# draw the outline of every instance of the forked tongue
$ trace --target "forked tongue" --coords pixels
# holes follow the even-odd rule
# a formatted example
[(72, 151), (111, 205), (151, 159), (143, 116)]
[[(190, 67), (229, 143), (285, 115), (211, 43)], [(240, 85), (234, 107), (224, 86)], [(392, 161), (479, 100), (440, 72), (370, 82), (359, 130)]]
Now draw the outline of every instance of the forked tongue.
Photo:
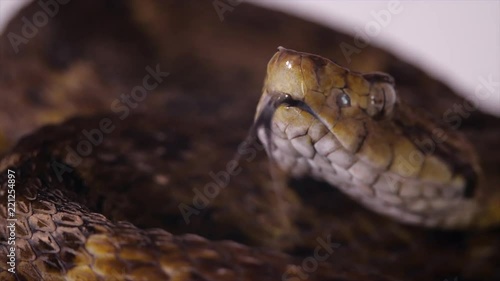
[[(268, 156), (269, 162), (269, 171), (271, 176), (273, 189), (276, 196), (278, 212), (276, 213), (280, 222), (283, 223), (288, 222), (287, 217), (286, 207), (283, 201), (284, 195), (284, 191), (286, 187), (284, 177), (286, 176), (283, 171), (279, 168), (277, 163), (272, 154), (273, 147), (272, 138), (272, 120), (275, 112), (278, 107), (283, 104), (289, 104), (291, 100), (290, 96), (285, 94), (269, 94), (264, 96), (264, 100), (262, 101), (262, 110), (257, 116), (244, 142), (247, 145), (257, 142), (260, 132), (261, 139)], [(238, 154), (233, 158), (239, 163), (241, 156), (242, 155)], [(286, 225), (287, 229), (290, 225)]]

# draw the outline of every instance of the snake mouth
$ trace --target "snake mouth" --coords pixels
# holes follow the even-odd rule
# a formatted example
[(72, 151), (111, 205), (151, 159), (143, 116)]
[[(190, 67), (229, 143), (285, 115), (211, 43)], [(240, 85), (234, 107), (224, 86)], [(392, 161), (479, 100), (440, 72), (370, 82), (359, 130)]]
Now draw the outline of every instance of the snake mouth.
[(326, 127), (329, 127), (322, 120), (319, 116), (308, 104), (303, 101), (294, 99), (291, 95), (286, 93), (280, 92), (271, 92), (266, 95), (262, 103), (263, 105), (260, 111), (257, 115), (254, 123), (250, 131), (250, 135), (256, 137), (259, 129), (264, 129), (267, 142), (268, 146), (266, 149), (270, 152), (271, 145), (272, 131), (272, 122), (274, 115), (276, 111), (280, 106), (293, 107), (297, 108), (309, 114), (318, 120)]
[(283, 105), (290, 107), (295, 107), (300, 109), (308, 113), (318, 119), (320, 119), (310, 106), (303, 101), (297, 100), (293, 98), (290, 94), (278, 92), (273, 92), (266, 95), (266, 100), (264, 100), (263, 105), (261, 111), (257, 116), (254, 124), (259, 128), (264, 127), (265, 131), (271, 130), (271, 125), (274, 114), (279, 107)]

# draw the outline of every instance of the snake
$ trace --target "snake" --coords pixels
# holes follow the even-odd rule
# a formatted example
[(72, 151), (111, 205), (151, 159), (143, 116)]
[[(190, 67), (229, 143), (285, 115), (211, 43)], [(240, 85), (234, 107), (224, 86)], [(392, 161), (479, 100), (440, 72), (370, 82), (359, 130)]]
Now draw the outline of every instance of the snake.
[[(296, 177), (310, 174), (335, 186), (374, 210), (406, 222), (435, 227), (458, 227), (474, 224), (493, 224), (498, 223), (487, 214), (490, 209), (479, 200), (478, 180), (480, 168), (471, 146), (463, 136), (441, 128), (430, 118), (399, 101), (394, 86), (393, 78), (383, 73), (356, 74), (324, 58), (281, 48), (269, 64), (263, 93), (258, 111), (265, 111), (267, 97), (271, 101), (281, 99), (273, 113), (272, 125), (268, 124), (268, 132), (272, 132), (272, 137), (261, 136), (262, 141), (275, 144), (267, 150), (283, 169)], [(431, 150), (422, 145), (427, 139), (433, 145), (432, 131), (442, 130), (447, 141), (438, 138), (439, 144)], [(289, 106), (278, 107), (282, 103)]]
[[(353, 42), (351, 36), (281, 13), (246, 4), (233, 7), (221, 23), (211, 1), (130, 1), (75, 1), (60, 7), (61, 12), (15, 55), (1, 57), (10, 74), (2, 73), (1, 90), (8, 93), (2, 106), (2, 157), (0, 161), (1, 280), (442, 280), (493, 280), (500, 279), (498, 225), (500, 218), (498, 132), (499, 118), (480, 112), (443, 83), (385, 51), (369, 45), (351, 62), (336, 63), (326, 57), (342, 60), (343, 54), (334, 48), (342, 42)], [(33, 2), (6, 29), (17, 33), (22, 16), (29, 17), (40, 8)], [(151, 88), (141, 99), (130, 100), (138, 86)], [(461, 115), (445, 114), (454, 105), (462, 106)], [(0, 42), (4, 51), (13, 52), (5, 35)], [(7, 203), (14, 193), (15, 211)], [(91, 14), (99, 24), (87, 24)], [(15, 267), (8, 263), (15, 252)], [(294, 51), (280, 45), (317, 54)], [(25, 105), (19, 111), (19, 97)]]

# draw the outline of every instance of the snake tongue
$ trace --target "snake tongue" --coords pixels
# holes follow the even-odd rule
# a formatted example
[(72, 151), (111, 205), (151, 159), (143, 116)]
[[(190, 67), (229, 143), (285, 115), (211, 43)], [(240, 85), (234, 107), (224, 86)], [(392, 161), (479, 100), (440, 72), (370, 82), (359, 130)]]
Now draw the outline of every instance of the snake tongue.
[(319, 119), (316, 113), (305, 103), (301, 101), (294, 100), (289, 94), (279, 93), (269, 93), (271, 94), (264, 95), (260, 105), (261, 105), (256, 115), (255, 121), (250, 131), (250, 136), (256, 137), (259, 129), (264, 129), (265, 135), (267, 141), (267, 145), (266, 149), (269, 153), (270, 151), (272, 128), (272, 120), (277, 108), (282, 105), (285, 105), (291, 107), (296, 107), (306, 112)]

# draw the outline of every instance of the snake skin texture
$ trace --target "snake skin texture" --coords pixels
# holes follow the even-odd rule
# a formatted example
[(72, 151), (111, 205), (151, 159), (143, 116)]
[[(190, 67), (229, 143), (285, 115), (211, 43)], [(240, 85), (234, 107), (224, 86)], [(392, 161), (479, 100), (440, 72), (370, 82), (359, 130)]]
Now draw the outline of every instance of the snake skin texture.
[[(340, 262), (333, 266), (326, 263), (318, 264), (315, 272), (301, 273), (301, 260), (279, 252), (262, 249), (253, 249), (231, 241), (213, 242), (192, 234), (174, 236), (165, 230), (157, 229), (142, 230), (127, 222), (112, 222), (101, 214), (91, 212), (83, 205), (88, 197), (93, 197), (92, 190), (85, 191), (83, 180), (73, 173), (64, 173), (61, 181), (53, 168), (64, 156), (61, 142), (71, 146), (78, 143), (71, 139), (78, 130), (108, 116), (85, 119), (78, 118), (61, 126), (44, 128), (37, 134), (22, 141), (19, 152), (46, 143), (53, 143), (45, 147), (45, 151), (36, 149), (26, 156), (15, 153), (3, 159), (1, 169), (11, 168), (23, 179), (18, 185), (16, 226), (18, 251), (17, 280), (283, 280), (291, 280), (303, 275), (309, 280), (360, 280), (374, 278), (378, 280), (391, 280), (362, 268), (353, 269)], [(105, 144), (96, 151), (98, 158), (82, 165), (100, 166), (113, 163), (119, 159), (113, 159), (123, 147), (112, 146), (121, 139), (121, 146), (131, 141), (136, 154), (120, 159), (125, 163), (133, 163), (139, 153), (145, 156), (155, 154), (140, 151), (143, 144), (153, 148), (161, 147), (167, 150), (160, 152), (166, 166), (180, 156), (181, 142), (185, 140), (184, 133), (178, 122), (158, 122), (161, 118), (134, 116), (134, 120), (118, 129), (106, 139), (110, 145)], [(162, 137), (157, 135), (148, 139), (148, 129), (141, 128), (145, 122), (155, 128), (169, 128)], [(336, 250), (336, 244), (327, 239), (322, 241), (321, 256)], [(12, 281), (12, 274), (6, 270), (6, 260), (2, 260), (1, 278)], [(161, 186), (165, 184), (156, 174), (151, 174), (152, 181)], [(140, 180), (148, 182), (148, 172), (144, 171)], [(2, 259), (7, 255), (7, 244), (2, 246)], [(145, 138), (138, 142), (131, 137), (139, 134)], [(7, 218), (6, 208), (2, 205), (1, 216)], [(6, 191), (7, 181), (5, 175), (2, 179)], [(2, 228), (2, 237), (7, 237), (7, 233)], [(163, 166), (162, 172), (166, 173), (168, 168)], [(162, 166), (161, 162), (156, 161), (156, 166)], [(182, 193), (176, 190), (176, 197)], [(111, 194), (112, 190), (102, 191)], [(54, 143), (57, 138), (61, 143)], [(203, 125), (198, 123), (200, 130)], [(167, 199), (163, 204), (169, 204)], [(176, 178), (169, 177), (175, 182)]]
[[(393, 78), (384, 74), (362, 74), (353, 73), (321, 57), (281, 48), (269, 63), (263, 96), (259, 105), (261, 113), (269, 97), (276, 93), (289, 94), (294, 102), (302, 101), (310, 111), (292, 106), (283, 106), (276, 109), (273, 121), (272, 156), (283, 169), (297, 177), (309, 175), (328, 182), (374, 210), (405, 222), (435, 227), (462, 227), (469, 226), (485, 213), (477, 214), (482, 203), (477, 197), (479, 167), (472, 146), (462, 136), (450, 130), (440, 129), (436, 123), (422, 112), (416, 112), (396, 99)], [(432, 133), (439, 129), (444, 136), (435, 151), (425, 151), (421, 144), (432, 139)], [(382, 107), (376, 108), (376, 97), (381, 100)], [(266, 135), (261, 135), (260, 140), (266, 144)], [(499, 221), (489, 221), (491, 225)]]
[[(448, 87), (412, 65), (379, 48), (368, 46), (347, 60), (338, 46), (343, 42), (353, 43), (354, 37), (284, 14), (243, 3), (226, 12), (221, 22), (211, 1), (73, 0), (60, 7), (58, 14), (15, 52), (6, 36), (0, 37), (0, 91), (3, 97), (0, 106), (0, 280), (294, 280), (438, 280), (500, 280), (500, 243), (498, 226), (450, 230), (405, 224), (385, 215), (380, 215), (321, 180), (309, 177), (297, 178), (278, 173), (272, 177), (264, 145), (246, 137), (253, 122), (269, 60), (279, 45), (337, 59), (339, 64), (364, 73), (382, 71), (393, 76), (398, 97), (410, 106), (423, 108), (438, 119), (454, 105), (464, 105), (464, 100)], [(479, 183), (472, 196), (481, 199), (484, 213), (473, 221), (482, 227), (500, 218), (498, 129), (499, 119), (475, 110), (462, 113), (458, 130), (471, 145), (479, 170)], [(9, 236), (7, 203), (8, 169), (16, 174), (16, 276), (8, 271)], [(113, 107), (122, 94), (128, 94), (155, 70), (168, 75), (137, 105)], [(30, 19), (41, 7), (34, 1), (10, 22), (5, 32), (21, 33), (24, 17)], [(74, 155), (82, 141), (88, 141), (89, 132), (98, 140), (86, 156)], [(113, 124), (113, 132), (98, 134), (102, 124)], [(236, 153), (241, 161), (237, 167), (232, 164)], [(275, 117), (286, 115), (279, 108)]]

